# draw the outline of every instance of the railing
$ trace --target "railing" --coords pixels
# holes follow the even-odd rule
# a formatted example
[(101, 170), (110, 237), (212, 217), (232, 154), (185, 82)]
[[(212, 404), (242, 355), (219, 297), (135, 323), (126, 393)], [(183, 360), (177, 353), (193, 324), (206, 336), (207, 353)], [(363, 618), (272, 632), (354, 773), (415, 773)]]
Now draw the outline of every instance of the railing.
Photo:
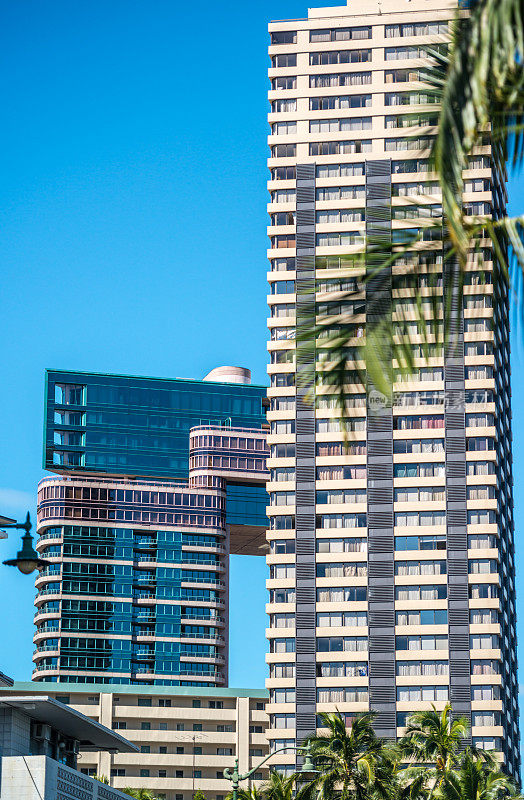
[(201, 430), (211, 430), (226, 431), (229, 433), (237, 433), (237, 432), (253, 434), (267, 434), (267, 430), (257, 427), (252, 428), (240, 427), (234, 427), (217, 424), (211, 425), (197, 425), (190, 428), (190, 435), (192, 435), (194, 431)]
[(219, 550), (225, 553), (225, 548), (222, 544), (218, 543), (202, 542), (195, 540), (187, 541), (182, 542), (182, 548), (191, 546), (192, 547), (211, 547)]
[(188, 583), (205, 584), (209, 584), (214, 586), (218, 586), (225, 587), (225, 581), (216, 580), (205, 578), (197, 578), (181, 577), (181, 583), (184, 584)]
[(203, 622), (216, 622), (224, 624), (225, 622), (225, 618), (221, 616), (209, 617), (203, 617), (199, 615), (185, 613), (181, 615), (181, 620), (199, 620)]
[(40, 571), (36, 578), (36, 580), (40, 579), (40, 578), (52, 576), (60, 577), (61, 575), (61, 569), (57, 570), (53, 570), (51, 566)]
[(61, 483), (65, 482), (72, 483), (101, 483), (117, 485), (130, 485), (134, 488), (138, 489), (142, 485), (152, 486), (173, 487), (180, 487), (187, 488), (187, 482), (178, 481), (180, 482), (151, 480), (146, 477), (142, 478), (109, 478), (97, 475), (85, 476), (71, 476), (61, 475), (59, 476), (51, 476), (45, 477), (39, 481), (39, 486), (56, 482)]
[(45, 531), (39, 535), (37, 541), (38, 544), (41, 540), (48, 539), (59, 539), (63, 538), (63, 532), (49, 532)]

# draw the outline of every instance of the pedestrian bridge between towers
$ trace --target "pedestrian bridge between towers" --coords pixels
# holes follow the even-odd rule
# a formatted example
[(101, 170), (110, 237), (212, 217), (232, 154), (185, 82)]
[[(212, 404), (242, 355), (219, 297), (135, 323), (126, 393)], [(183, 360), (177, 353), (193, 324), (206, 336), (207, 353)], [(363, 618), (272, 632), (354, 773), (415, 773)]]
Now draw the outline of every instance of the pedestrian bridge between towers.
[[(227, 493), (228, 486), (264, 487), (269, 478), (269, 471), (267, 465), (269, 450), (267, 443), (267, 430), (248, 428), (226, 428), (215, 425), (192, 427), (190, 435), (189, 486), (193, 488), (215, 488), (222, 489)], [(258, 525), (229, 523), (229, 552), (233, 555), (265, 555), (267, 551), (266, 525)]]

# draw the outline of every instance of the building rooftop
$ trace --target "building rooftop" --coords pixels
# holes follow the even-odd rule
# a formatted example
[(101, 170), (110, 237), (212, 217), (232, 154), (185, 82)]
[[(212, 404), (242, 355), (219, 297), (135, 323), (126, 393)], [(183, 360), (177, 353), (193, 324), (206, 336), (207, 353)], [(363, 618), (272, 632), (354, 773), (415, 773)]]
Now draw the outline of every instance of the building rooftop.
[[(65, 682), (28, 682), (15, 682), (11, 690), (23, 692), (29, 691), (36, 692), (68, 693), (72, 694), (97, 693), (154, 695), (217, 697), (248, 697), (256, 699), (268, 699), (269, 693), (265, 689), (201, 687), (151, 686), (146, 686), (122, 684), (81, 684)], [(27, 701), (27, 697), (23, 697), (24, 701)]]
[[(123, 737), (65, 704), (47, 695), (36, 694), (38, 688), (33, 684), (28, 683), (23, 685), (28, 686), (35, 695), (11, 695), (4, 693), (0, 694), (0, 708), (8, 707), (16, 709), (26, 715), (32, 720), (51, 726), (65, 735), (78, 741), (82, 749), (98, 751), (100, 750), (133, 753), (138, 752), (138, 747)], [(20, 685), (16, 685), (16, 689), (20, 690)]]

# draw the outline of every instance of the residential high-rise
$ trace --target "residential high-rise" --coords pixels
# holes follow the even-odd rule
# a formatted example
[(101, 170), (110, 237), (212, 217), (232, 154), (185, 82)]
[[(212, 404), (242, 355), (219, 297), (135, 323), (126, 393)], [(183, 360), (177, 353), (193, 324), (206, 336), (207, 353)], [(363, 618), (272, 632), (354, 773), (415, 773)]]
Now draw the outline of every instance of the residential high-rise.
[(45, 466), (64, 474), (42, 479), (38, 494), (38, 549), (51, 563), (37, 577), (34, 680), (86, 683), (198, 686), (207, 687), (228, 685), (228, 569), (230, 553), (262, 555), (265, 543), (266, 471), (265, 388), (249, 385), (248, 370), (218, 368), (210, 377), (234, 382), (166, 380), (81, 373), (47, 372)]
[[(428, 161), (436, 110), (417, 71), (427, 63), (425, 46), (444, 47), (457, 4), (446, 0), (350, 0), (347, 6), (309, 9), (308, 18), (270, 23), (270, 251), (270, 444), (269, 665), (269, 735), (275, 747), (301, 740), (318, 726), (318, 712), (339, 709), (349, 722), (356, 712), (375, 709), (377, 733), (395, 740), (411, 712), (451, 702), (455, 713), (471, 718), (473, 744), (500, 752), (511, 774), (519, 775), (508, 318), (508, 290), (498, 272), (489, 240), (484, 241), (482, 265), (472, 256), (467, 269), (461, 325), (451, 324), (452, 337), (445, 354), (431, 343), (427, 361), (413, 311), (416, 295), (430, 313), (432, 292), (448, 280), (441, 238), (424, 231), (425, 219), (442, 216), (440, 189)], [(416, 368), (409, 380), (394, 382), (393, 402), (368, 394), (357, 373), (367, 329), (382, 313), (390, 313), (395, 336), (402, 319), (411, 335)], [(316, 299), (318, 316), (351, 325), (354, 333), (346, 378), (346, 432), (329, 385), (316, 387), (316, 404), (307, 401), (314, 388), (315, 361), (299, 335), (308, 330)], [(486, 138), (471, 157), (465, 176), (464, 208), (471, 214), (500, 216), (506, 203), (505, 182)], [(374, 283), (361, 284), (365, 269), (350, 268), (344, 256), (359, 249), (367, 235), (377, 234), (394, 245), (418, 229), (422, 239), (395, 264), (374, 295)], [(316, 369), (323, 368), (330, 356), (319, 337), (316, 348)], [(418, 288), (401, 276), (412, 263), (418, 266)], [(274, 758), (283, 769), (291, 769), (295, 758), (292, 752)]]

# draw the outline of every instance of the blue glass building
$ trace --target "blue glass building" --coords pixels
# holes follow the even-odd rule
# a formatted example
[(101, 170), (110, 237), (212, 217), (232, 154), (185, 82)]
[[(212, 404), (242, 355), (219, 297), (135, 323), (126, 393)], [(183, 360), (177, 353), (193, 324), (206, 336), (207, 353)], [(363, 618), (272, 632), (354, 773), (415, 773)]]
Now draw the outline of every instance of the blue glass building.
[(44, 466), (61, 475), (42, 479), (38, 496), (38, 549), (51, 563), (37, 578), (34, 680), (208, 686), (227, 685), (229, 553), (262, 554), (266, 526), (266, 471), (265, 389), (245, 384), (141, 378), (47, 371)]

